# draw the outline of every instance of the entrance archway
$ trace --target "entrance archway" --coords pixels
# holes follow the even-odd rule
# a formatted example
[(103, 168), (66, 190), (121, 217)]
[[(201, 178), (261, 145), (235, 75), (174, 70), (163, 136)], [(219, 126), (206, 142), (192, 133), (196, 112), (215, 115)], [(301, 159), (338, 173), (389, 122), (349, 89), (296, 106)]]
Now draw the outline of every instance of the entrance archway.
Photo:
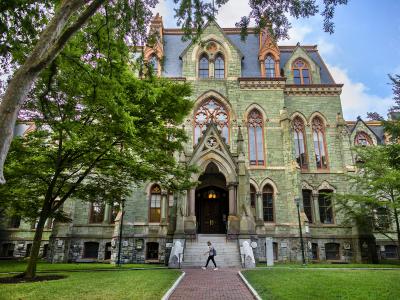
[(195, 209), (198, 233), (206, 233), (210, 234), (227, 233), (227, 222), (229, 211), (229, 199), (225, 176), (221, 173), (216, 165), (212, 162), (210, 162), (207, 167), (204, 174), (199, 177), (199, 181), (200, 183), (196, 190), (196, 197), (195, 201), (196, 205)]

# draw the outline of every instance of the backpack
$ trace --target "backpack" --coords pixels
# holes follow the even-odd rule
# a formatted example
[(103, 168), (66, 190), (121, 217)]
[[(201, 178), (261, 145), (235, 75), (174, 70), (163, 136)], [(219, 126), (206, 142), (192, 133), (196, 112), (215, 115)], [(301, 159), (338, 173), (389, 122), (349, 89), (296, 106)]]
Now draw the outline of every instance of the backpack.
[(213, 256), (216, 256), (217, 254), (217, 253), (214, 247), (213, 248)]

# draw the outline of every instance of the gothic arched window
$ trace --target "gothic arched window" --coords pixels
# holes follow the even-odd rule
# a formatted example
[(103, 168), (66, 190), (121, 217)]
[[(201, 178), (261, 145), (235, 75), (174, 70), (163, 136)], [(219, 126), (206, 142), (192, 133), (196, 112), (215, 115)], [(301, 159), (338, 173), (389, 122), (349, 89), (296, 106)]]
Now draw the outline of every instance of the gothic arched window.
[(324, 169), (328, 167), (326, 148), (325, 133), (325, 127), (323, 121), (318, 117), (314, 117), (312, 121), (313, 140), (314, 144), (315, 157), (316, 161), (316, 165), (318, 169)]
[(262, 115), (257, 109), (253, 109), (249, 114), (248, 119), (248, 128), (249, 150), (249, 155), (250, 165), (255, 165), (257, 166), (264, 165), (264, 152), (263, 129), (263, 120)]
[(218, 54), (215, 60), (214, 67), (214, 77), (218, 79), (222, 79), (225, 78), (225, 64), (223, 56), (220, 54)]
[(199, 78), (208, 78), (209, 76), (209, 61), (208, 57), (204, 54), (200, 57), (199, 62)]
[(295, 146), (295, 150), (296, 160), (299, 165), (302, 169), (307, 169), (308, 167), (307, 155), (306, 146), (306, 141), (305, 128), (303, 120), (299, 117), (296, 117), (293, 121), (294, 138)]
[(150, 66), (151, 66), (154, 73), (154, 74), (158, 74), (158, 64), (159, 64), (157, 56), (154, 54), (150, 57), (149, 62)]
[(265, 222), (274, 222), (274, 202), (273, 195), (274, 197), (273, 189), (271, 185), (268, 184), (264, 186), (263, 191), (263, 218)]
[(255, 208), (256, 206), (256, 190), (253, 184), (250, 184), (250, 204), (251, 208)]
[(267, 78), (274, 78), (275, 76), (275, 61), (271, 55), (268, 55), (265, 60), (265, 73)]
[(374, 145), (373, 144), (371, 137), (366, 133), (364, 132), (358, 132), (355, 138), (355, 145), (364, 146)]
[(293, 64), (293, 74), (294, 84), (310, 84), (311, 82), (310, 73), (309, 68), (307, 64), (303, 59), (299, 58)]
[(150, 194), (150, 207), (149, 222), (160, 222), (161, 218), (161, 189), (159, 185), (156, 184), (151, 187)]
[(211, 123), (215, 123), (218, 128), (221, 132), (222, 137), (225, 138), (226, 143), (230, 142), (229, 141), (229, 115), (225, 107), (216, 100), (212, 98), (203, 103), (196, 111), (194, 117), (194, 143), (197, 144), (198, 140), (206, 128), (207, 124)]

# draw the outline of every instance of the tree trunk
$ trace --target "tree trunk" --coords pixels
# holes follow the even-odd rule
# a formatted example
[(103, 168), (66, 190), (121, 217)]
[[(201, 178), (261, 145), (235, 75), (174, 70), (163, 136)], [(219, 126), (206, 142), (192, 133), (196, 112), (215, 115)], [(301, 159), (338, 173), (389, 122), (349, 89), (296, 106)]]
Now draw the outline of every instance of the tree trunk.
[(394, 208), (394, 214), (396, 226), (397, 236), (397, 253), (399, 260), (400, 258), (400, 226), (399, 221), (397, 208)]
[(81, 8), (86, 4), (86, 0), (64, 0), (50, 22), (42, 32), (37, 43), (23, 65), (15, 72), (13, 77), (8, 86), (0, 105), (0, 185), (5, 183), (3, 171), (5, 161), (13, 136), (14, 128), (18, 113), (26, 98), (35, 80), (41, 71), (49, 65), (63, 48), (67, 42), (77, 30), (79, 30), (88, 18), (93, 15), (105, 0), (94, 0), (70, 27), (66, 28), (72, 16)]
[(36, 277), (36, 269), (42, 238), (43, 232), (48, 215), (43, 209), (42, 212), (39, 218), (36, 229), (33, 242), (27, 267), (24, 273), (23, 273), (18, 277), (22, 277), (28, 279), (32, 279)]

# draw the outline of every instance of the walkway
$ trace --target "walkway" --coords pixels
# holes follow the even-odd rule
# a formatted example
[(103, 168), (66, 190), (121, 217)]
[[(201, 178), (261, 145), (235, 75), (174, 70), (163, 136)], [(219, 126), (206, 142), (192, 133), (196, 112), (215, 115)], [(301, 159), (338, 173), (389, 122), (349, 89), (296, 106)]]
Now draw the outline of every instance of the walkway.
[(185, 276), (169, 299), (175, 300), (178, 299), (207, 300), (212, 300), (216, 299), (220, 300), (225, 299), (239, 299), (243, 300), (250, 299), (255, 299), (240, 278), (238, 274), (238, 269), (232, 268), (225, 268), (214, 271), (210, 268), (206, 270), (198, 269), (185, 269)]

